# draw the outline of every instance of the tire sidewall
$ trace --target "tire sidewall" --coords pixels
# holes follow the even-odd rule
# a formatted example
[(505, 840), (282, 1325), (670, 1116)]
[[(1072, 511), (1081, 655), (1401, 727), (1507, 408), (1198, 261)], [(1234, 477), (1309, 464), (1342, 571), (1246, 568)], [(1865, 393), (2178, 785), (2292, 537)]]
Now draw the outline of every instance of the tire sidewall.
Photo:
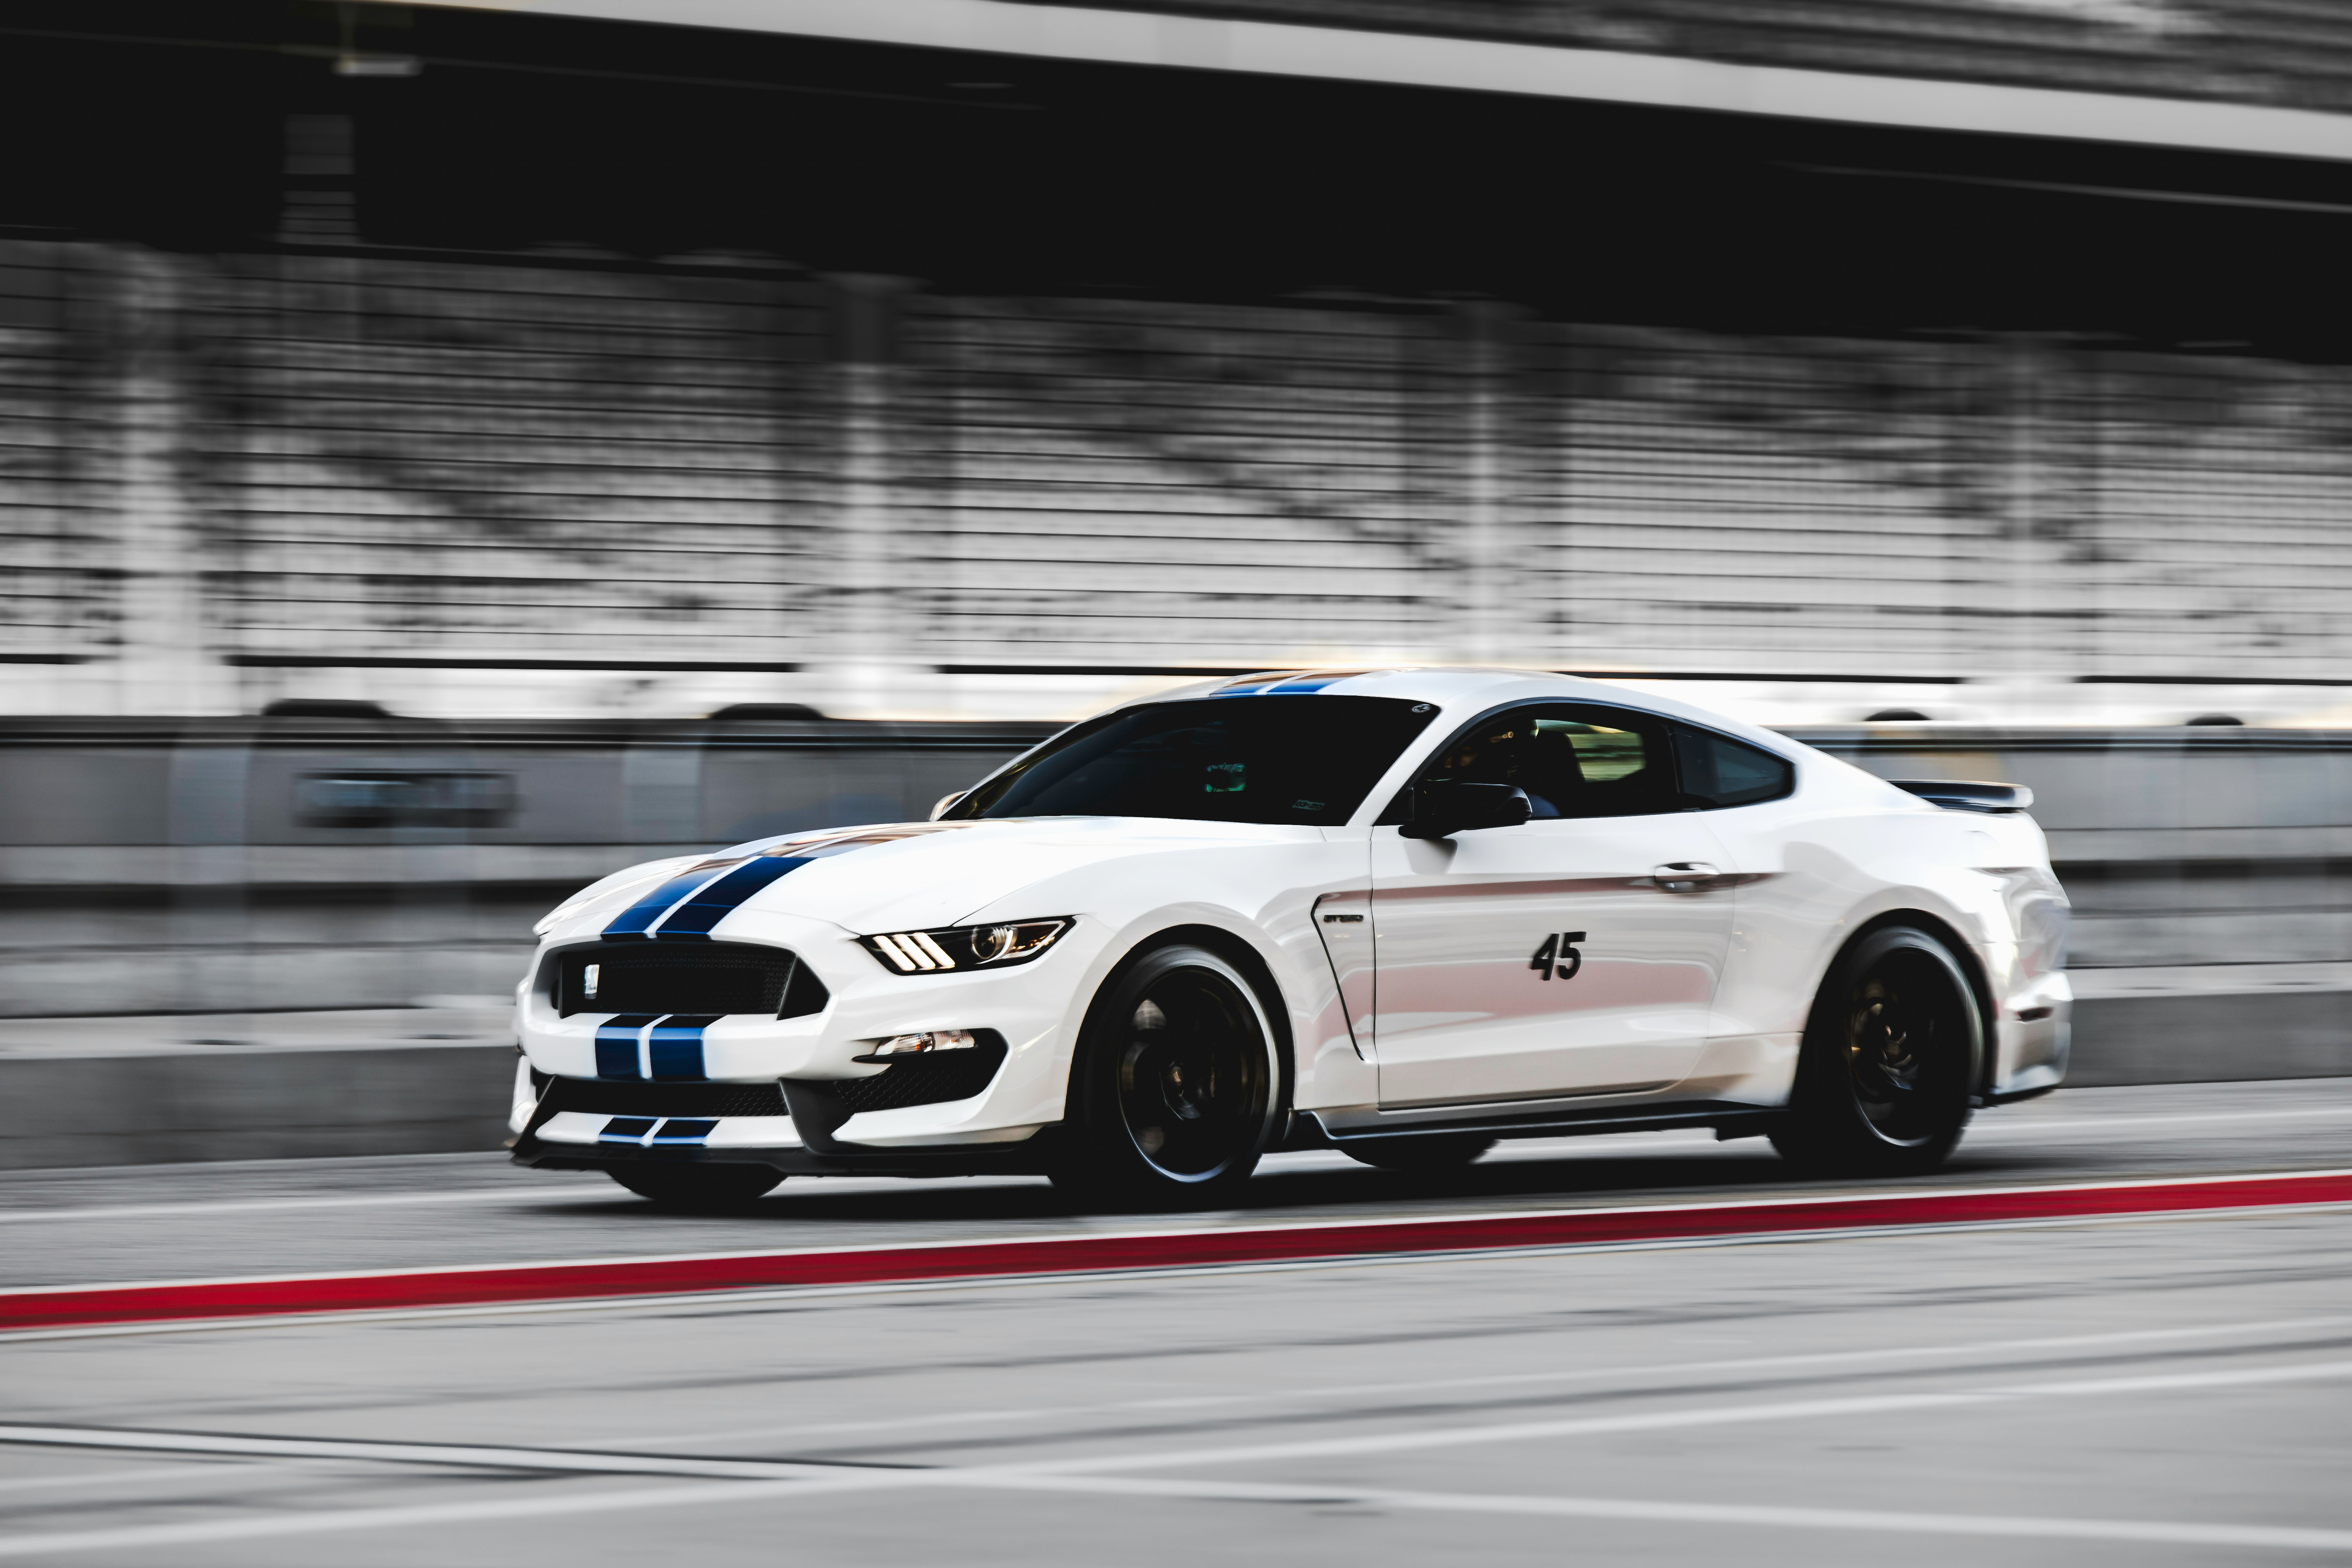
[[(1230, 1194), (1245, 1183), (1259, 1159), (1272, 1145), (1290, 1099), (1289, 1066), (1261, 985), (1231, 959), (1198, 942), (1178, 939), (1153, 943), (1136, 953), (1103, 984), (1087, 1011), (1074, 1057), (1069, 1089), (1066, 1157), (1054, 1174), (1062, 1184), (1106, 1195), (1181, 1203)], [(1162, 978), (1183, 969), (1200, 969), (1216, 976), (1239, 994), (1255, 1024), (1265, 1056), (1265, 1092), (1257, 1131), (1248, 1149), (1211, 1172), (1188, 1176), (1167, 1171), (1150, 1160), (1136, 1143), (1119, 1102), (1118, 1074), (1126, 1042), (1124, 1026), (1147, 989)]]

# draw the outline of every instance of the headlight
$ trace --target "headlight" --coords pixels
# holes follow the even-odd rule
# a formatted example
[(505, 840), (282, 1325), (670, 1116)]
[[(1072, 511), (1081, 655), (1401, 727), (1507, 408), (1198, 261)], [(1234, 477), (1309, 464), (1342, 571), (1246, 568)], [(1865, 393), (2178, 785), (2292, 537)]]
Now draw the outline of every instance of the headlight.
[(1068, 917), (1045, 920), (865, 936), (858, 939), (876, 958), (895, 974), (933, 973), (1014, 965), (1033, 961), (1053, 944), (1073, 923)]

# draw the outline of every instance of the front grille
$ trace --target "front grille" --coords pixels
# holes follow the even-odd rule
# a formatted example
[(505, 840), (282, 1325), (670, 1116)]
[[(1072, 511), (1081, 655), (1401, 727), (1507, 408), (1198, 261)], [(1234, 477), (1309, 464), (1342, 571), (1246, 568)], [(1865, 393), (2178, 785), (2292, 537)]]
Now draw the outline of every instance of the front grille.
[(843, 1104), (854, 1114), (970, 1099), (986, 1089), (1007, 1056), (1007, 1047), (993, 1032), (977, 1031), (977, 1044), (967, 1049), (916, 1055), (887, 1067), (881, 1073), (863, 1079), (838, 1080), (835, 1086)]
[(549, 985), (560, 1016), (582, 1013), (718, 1015), (744, 1014), (790, 1018), (821, 1012), (829, 999), (824, 985), (790, 950), (754, 944), (656, 941), (595, 944), (562, 950), (552, 956)]
[(574, 1111), (620, 1116), (706, 1118), (783, 1116), (789, 1114), (781, 1090), (776, 1083), (657, 1083), (558, 1078), (551, 1080), (540, 1104), (541, 1112)]

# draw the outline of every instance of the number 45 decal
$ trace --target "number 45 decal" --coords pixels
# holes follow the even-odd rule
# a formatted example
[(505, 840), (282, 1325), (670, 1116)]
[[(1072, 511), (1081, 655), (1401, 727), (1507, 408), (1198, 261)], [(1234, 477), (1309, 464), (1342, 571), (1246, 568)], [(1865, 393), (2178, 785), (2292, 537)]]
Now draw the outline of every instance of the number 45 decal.
[(1557, 967), (1558, 977), (1563, 981), (1573, 978), (1581, 968), (1582, 953), (1572, 944), (1587, 941), (1587, 933), (1580, 931), (1549, 935), (1529, 960), (1529, 968), (1538, 972), (1542, 979), (1548, 982), (1552, 979)]

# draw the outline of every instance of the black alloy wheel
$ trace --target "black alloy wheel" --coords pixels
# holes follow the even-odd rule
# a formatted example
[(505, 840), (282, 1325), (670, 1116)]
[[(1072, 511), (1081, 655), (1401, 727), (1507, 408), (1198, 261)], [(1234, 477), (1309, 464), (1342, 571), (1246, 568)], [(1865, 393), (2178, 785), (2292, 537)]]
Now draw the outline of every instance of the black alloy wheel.
[(784, 1174), (764, 1164), (734, 1163), (674, 1163), (646, 1162), (607, 1167), (608, 1173), (623, 1187), (664, 1207), (697, 1212), (723, 1212), (743, 1208), (784, 1181)]
[(1785, 1159), (1823, 1173), (1910, 1174), (1934, 1169), (1948, 1156), (1965, 1128), (1986, 1045), (1984, 1023), (1973, 988), (1947, 945), (1927, 931), (1889, 925), (1865, 934), (1834, 963), (1815, 1003), (1803, 1043), (1789, 1119), (1771, 1139)]
[(1147, 952), (1108, 984), (1090, 1011), (1072, 1072), (1064, 1161), (1053, 1173), (1057, 1184), (1088, 1198), (1185, 1204), (1221, 1201), (1244, 1184), (1272, 1141), (1283, 1100), (1282, 1059), (1266, 1011), (1251, 982), (1225, 958), (1202, 947), (1178, 942)]

